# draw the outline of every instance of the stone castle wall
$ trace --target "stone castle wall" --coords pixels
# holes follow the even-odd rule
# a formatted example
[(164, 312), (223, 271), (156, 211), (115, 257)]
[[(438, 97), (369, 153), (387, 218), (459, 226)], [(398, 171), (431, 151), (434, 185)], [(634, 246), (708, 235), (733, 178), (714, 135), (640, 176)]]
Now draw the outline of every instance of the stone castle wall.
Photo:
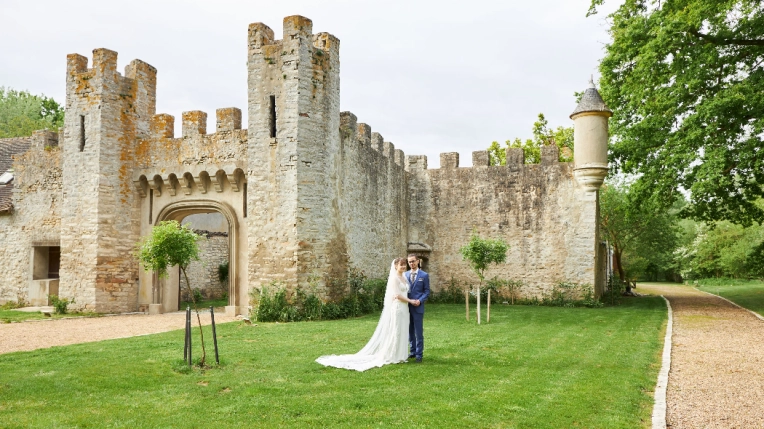
[(573, 178), (573, 164), (558, 162), (557, 146), (542, 147), (542, 164), (523, 164), (522, 149), (509, 151), (507, 166), (488, 166), (488, 155), (485, 151), (473, 153), (473, 168), (458, 168), (458, 154), (441, 154), (441, 169), (416, 170), (421, 160), (410, 160), (414, 179), (410, 182), (412, 223), (410, 227), (411, 236), (432, 246), (428, 267), (433, 289), (442, 288), (452, 278), (475, 285), (479, 280), (458, 251), (468, 243), (473, 231), (485, 238), (503, 238), (510, 246), (505, 264), (491, 266), (485, 273), (487, 279), (496, 276), (506, 279), (521, 280), (527, 285), (521, 292), (527, 296), (539, 296), (561, 281), (570, 281), (595, 286), (596, 199), (588, 198)]
[[(227, 262), (229, 257), (228, 244), (228, 237), (227, 233), (220, 234), (210, 233), (206, 231), (194, 231), (207, 238), (199, 242), (199, 252), (200, 260), (191, 262), (186, 270), (192, 289), (199, 289), (205, 299), (217, 299), (223, 296), (227, 291), (227, 284), (222, 284), (219, 280), (218, 267), (222, 264)], [(181, 274), (180, 281), (180, 285), (182, 300), (188, 301), (189, 299), (185, 280)]]
[[(219, 212), (227, 219), (232, 269), (229, 308), (246, 313), (249, 292), (275, 280), (290, 287), (305, 286), (317, 276), (324, 285), (330, 278), (343, 278), (351, 267), (371, 277), (386, 277), (391, 259), (414, 252), (425, 257), (433, 289), (441, 289), (449, 278), (474, 282), (476, 278), (458, 252), (474, 230), (484, 237), (503, 237), (511, 246), (506, 264), (488, 269), (487, 275), (526, 281), (526, 294), (538, 295), (560, 281), (599, 284), (602, 279), (597, 263), (597, 185), (581, 167), (576, 172), (591, 188), (585, 193), (577, 182), (572, 164), (557, 162), (557, 148), (543, 148), (541, 165), (524, 165), (521, 150), (509, 149), (507, 166), (489, 168), (487, 152), (474, 152), (472, 168), (459, 168), (458, 154), (442, 154), (440, 169), (428, 169), (426, 156), (407, 155), (348, 112), (340, 112), (339, 40), (328, 33), (312, 34), (312, 21), (299, 15), (284, 18), (282, 40), (275, 39), (273, 30), (259, 22), (248, 27), (248, 130), (241, 130), (241, 110), (233, 108), (217, 109), (215, 133), (207, 133), (207, 114), (200, 111), (183, 112), (181, 137), (174, 137), (174, 116), (155, 113), (156, 69), (136, 59), (125, 68), (124, 76), (116, 71), (117, 53), (96, 48), (91, 69), (86, 58), (75, 54), (67, 56), (67, 92), (65, 125), (59, 149), (45, 151), (42, 134), (29, 152), (16, 160), (15, 213), (0, 216), (0, 239), (8, 245), (0, 247), (0, 264), (8, 269), (0, 286), (0, 299), (13, 295), (7, 285), (22, 285), (29, 277), (31, 246), (61, 243), (60, 295), (77, 298), (77, 308), (101, 312), (162, 311), (177, 307), (178, 273), (160, 283), (140, 268), (133, 254), (136, 244), (159, 220), (180, 220), (191, 214)], [(217, 263), (198, 269), (194, 277), (216, 279)], [(599, 109), (599, 96), (592, 87), (583, 114)], [(607, 165), (592, 164), (583, 158), (575, 164), (590, 167), (604, 178)], [(597, 119), (599, 137), (607, 131), (607, 118)]]
[(369, 125), (357, 122), (356, 116), (349, 112), (342, 112), (340, 131), (342, 141), (339, 157), (338, 179), (336, 183), (336, 191), (339, 196), (339, 223), (350, 267), (360, 270), (369, 277), (387, 278), (391, 261), (396, 257), (406, 257), (408, 220), (408, 209), (407, 174), (404, 168), (404, 156), (402, 151), (394, 148), (393, 143), (388, 142), (378, 133), (372, 132)]
[(58, 146), (58, 137), (55, 133), (45, 131), (36, 133), (29, 139), (30, 147), (28, 151), (15, 157), (14, 170), (14, 207), (12, 213), (0, 216), (0, 265), (2, 273), (0, 277), (0, 302), (15, 301), (19, 298), (28, 299), (27, 293), (32, 275), (32, 249), (36, 246), (59, 246), (62, 197), (62, 183), (61, 152)]

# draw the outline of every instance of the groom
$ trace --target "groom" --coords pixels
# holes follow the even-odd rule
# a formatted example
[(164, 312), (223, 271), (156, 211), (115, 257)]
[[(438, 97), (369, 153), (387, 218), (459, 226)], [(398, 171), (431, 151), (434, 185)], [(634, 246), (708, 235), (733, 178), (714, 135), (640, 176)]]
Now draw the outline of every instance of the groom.
[(410, 269), (404, 274), (409, 284), (408, 298), (414, 300), (413, 304), (409, 304), (410, 319), (409, 330), (409, 337), (410, 353), (409, 358), (416, 358), (416, 363), (421, 363), (423, 355), (423, 326), (424, 304), (430, 293), (429, 275), (419, 268), (420, 259), (415, 255), (411, 254), (407, 258)]

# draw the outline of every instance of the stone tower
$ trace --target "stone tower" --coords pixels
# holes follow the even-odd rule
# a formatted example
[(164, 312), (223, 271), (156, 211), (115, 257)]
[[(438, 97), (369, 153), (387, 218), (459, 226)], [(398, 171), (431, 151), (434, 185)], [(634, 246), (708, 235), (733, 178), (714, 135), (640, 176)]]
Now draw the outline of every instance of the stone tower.
[(592, 262), (594, 266), (594, 280), (595, 296), (600, 297), (604, 291), (604, 287), (607, 280), (606, 275), (606, 249), (604, 243), (600, 242), (599, 221), (600, 214), (598, 192), (608, 172), (608, 122), (613, 113), (604, 102), (596, 88), (592, 79), (590, 85), (584, 93), (578, 105), (570, 117), (574, 122), (574, 177), (584, 191), (584, 195), (581, 199), (581, 205), (589, 204), (595, 206), (588, 212), (595, 217), (587, 217), (582, 224), (590, 227), (590, 237), (594, 239), (594, 258)]
[(132, 254), (139, 236), (138, 202), (133, 192), (130, 177), (136, 140), (149, 134), (149, 118), (155, 113), (156, 70), (148, 64), (135, 60), (125, 68), (125, 77), (117, 71), (117, 53), (106, 49), (95, 49), (93, 53), (93, 68), (87, 69), (87, 58), (73, 53), (67, 57), (66, 107), (62, 158), (63, 206), (61, 212), (61, 295), (76, 297), (78, 306), (99, 312), (116, 312), (135, 311), (137, 304), (137, 264)]
[(283, 40), (275, 40), (273, 30), (260, 22), (249, 25), (248, 44), (248, 128), (247, 214), (248, 238), (250, 248), (248, 281), (251, 287), (272, 280), (279, 280), (293, 286), (314, 272), (328, 273), (334, 267), (345, 268), (346, 264), (336, 262), (332, 258), (346, 258), (336, 223), (338, 206), (335, 188), (338, 150), (340, 145), (339, 78), (339, 39), (327, 33), (312, 34), (312, 21), (302, 16), (290, 16), (283, 19)]
[(587, 88), (578, 105), (570, 117), (574, 122), (574, 174), (578, 182), (583, 186), (587, 193), (594, 193), (600, 188), (608, 171), (608, 118), (612, 117), (612, 112), (604, 102), (594, 85), (593, 81), (589, 81), (591, 87)]

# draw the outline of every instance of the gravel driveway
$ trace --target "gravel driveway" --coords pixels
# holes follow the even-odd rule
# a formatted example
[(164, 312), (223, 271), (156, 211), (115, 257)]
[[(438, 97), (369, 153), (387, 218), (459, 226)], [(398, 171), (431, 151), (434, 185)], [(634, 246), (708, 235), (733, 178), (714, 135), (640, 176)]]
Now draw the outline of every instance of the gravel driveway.
[(688, 286), (674, 285), (646, 284), (638, 287), (637, 292), (664, 295), (671, 303), (674, 318), (671, 361), (667, 392), (667, 428), (764, 428), (764, 322), (745, 310), (734, 306), (719, 298), (699, 291)]
[[(5, 324), (0, 324), (0, 354), (18, 351), (25, 351), (58, 346), (151, 334), (181, 329), (185, 327), (185, 311), (156, 315), (136, 314), (89, 318), (54, 319)], [(215, 317), (216, 324), (233, 321), (237, 319), (216, 312)], [(210, 323), (209, 311), (201, 314), (202, 324), (206, 325)], [(197, 326), (196, 314), (192, 314), (194, 326)]]

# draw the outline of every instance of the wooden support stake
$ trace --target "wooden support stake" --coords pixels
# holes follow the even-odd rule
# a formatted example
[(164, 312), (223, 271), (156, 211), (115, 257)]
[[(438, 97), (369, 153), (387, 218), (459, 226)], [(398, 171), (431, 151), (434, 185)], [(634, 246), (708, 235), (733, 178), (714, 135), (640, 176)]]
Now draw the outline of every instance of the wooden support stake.
[(465, 296), (466, 316), (466, 320), (468, 321), (470, 320), (469, 305), (469, 288), (465, 289)]
[(482, 288), (478, 287), (477, 292), (477, 304), (476, 308), (477, 324), (481, 324), (481, 316), (480, 299), (481, 289)]
[(490, 323), (490, 313), (491, 295), (491, 289), (488, 290), (487, 301), (487, 323)]

